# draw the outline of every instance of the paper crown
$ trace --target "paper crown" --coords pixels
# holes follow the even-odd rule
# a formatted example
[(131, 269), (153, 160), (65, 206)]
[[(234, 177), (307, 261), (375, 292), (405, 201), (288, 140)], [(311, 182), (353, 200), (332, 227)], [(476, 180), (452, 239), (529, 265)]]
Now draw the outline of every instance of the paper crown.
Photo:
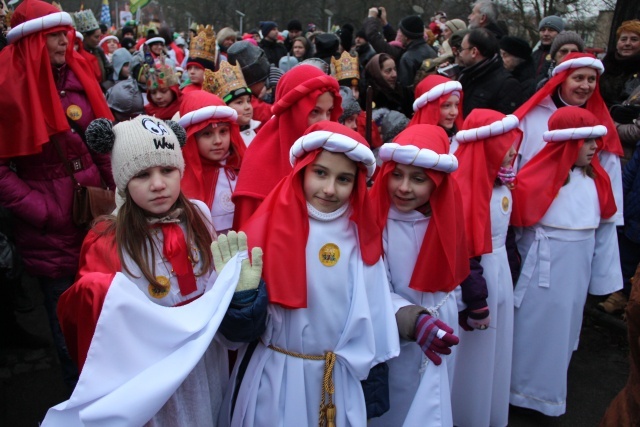
[(331, 63), (332, 71), (334, 71), (334, 77), (339, 81), (347, 79), (360, 79), (359, 64), (358, 57), (350, 55), (348, 51), (344, 51), (339, 59), (331, 58)]
[(210, 25), (204, 26), (199, 24), (197, 31), (197, 35), (191, 39), (189, 50), (189, 58), (200, 58), (212, 62), (214, 65), (216, 61), (216, 40), (213, 27)]
[(84, 10), (73, 13), (73, 17), (75, 25), (76, 30), (82, 33), (85, 33), (99, 29), (99, 24), (91, 10)]
[(214, 72), (207, 69), (205, 71), (202, 89), (218, 96), (225, 102), (229, 102), (234, 98), (243, 94), (250, 93), (239, 65), (232, 65), (226, 61), (222, 61), (218, 71)]
[(142, 70), (140, 81), (146, 84), (147, 90), (163, 89), (179, 84), (179, 78), (172, 67), (165, 63), (165, 56), (162, 54), (152, 67), (145, 65)]

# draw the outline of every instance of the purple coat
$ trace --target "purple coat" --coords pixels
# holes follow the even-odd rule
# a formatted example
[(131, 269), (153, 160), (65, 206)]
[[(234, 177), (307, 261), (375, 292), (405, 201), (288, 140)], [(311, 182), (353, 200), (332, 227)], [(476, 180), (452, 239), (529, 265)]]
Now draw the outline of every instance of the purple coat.
[[(31, 275), (54, 278), (76, 275), (81, 246), (87, 231), (75, 226), (72, 221), (72, 204), (74, 185), (67, 173), (54, 144), (50, 141), (42, 146), (42, 153), (0, 161), (0, 204), (10, 210), (15, 216), (15, 238), (27, 271)], [(91, 152), (78, 134), (71, 130), (54, 136), (66, 158), (81, 166), (74, 176), (82, 185), (101, 186), (101, 177), (110, 188), (116, 188), (111, 173), (110, 156)], [(71, 105), (79, 107), (81, 115), (75, 122), (84, 130), (94, 118), (90, 104), (78, 79), (68, 67), (64, 66), (59, 72), (53, 74), (58, 78), (56, 83), (65, 113)], [(79, 111), (74, 106), (71, 111)]]

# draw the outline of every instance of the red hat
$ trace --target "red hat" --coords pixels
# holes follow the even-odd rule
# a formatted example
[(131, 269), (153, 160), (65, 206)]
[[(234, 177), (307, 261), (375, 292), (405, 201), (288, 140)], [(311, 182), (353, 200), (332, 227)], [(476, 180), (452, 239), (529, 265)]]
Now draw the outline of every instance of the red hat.
[[(580, 150), (586, 139), (596, 139), (599, 147), (602, 143), (602, 138), (608, 131), (598, 118), (586, 109), (578, 107), (564, 107), (557, 110), (549, 119), (549, 131), (545, 132), (544, 139), (548, 142), (543, 149), (530, 160), (518, 173), (513, 193), (513, 205), (511, 225), (525, 227), (534, 225), (544, 216), (566, 180), (571, 168), (575, 163)], [(594, 156), (591, 164), (593, 168), (602, 218), (609, 218), (617, 211), (609, 177), (600, 164), (597, 156)]]
[(610, 152), (617, 155), (622, 156), (623, 152), (620, 140), (618, 136), (617, 130), (606, 105), (600, 93), (599, 84), (599, 78), (604, 70), (602, 62), (589, 54), (575, 52), (567, 55), (563, 61), (554, 68), (553, 75), (541, 89), (536, 92), (533, 96), (513, 113), (520, 121), (533, 108), (539, 104), (543, 99), (554, 94), (559, 86), (578, 68), (582, 68), (586, 67), (596, 69), (597, 73), (596, 85), (593, 93), (587, 102), (585, 106), (587, 110), (600, 119), (602, 125), (607, 126), (607, 133), (602, 139), (602, 144), (599, 144), (598, 149)]
[[(237, 123), (237, 113), (233, 108), (229, 107), (217, 96), (204, 91), (198, 90), (184, 95), (180, 107), (180, 117), (179, 124), (184, 127), (187, 133), (187, 141), (182, 150), (185, 161), (185, 172), (181, 182), (182, 190), (187, 197), (201, 200), (211, 207), (214, 201), (215, 190), (219, 174), (219, 169), (223, 168), (230, 180), (234, 179), (239, 171), (246, 148), (239, 131)], [(231, 140), (228, 156), (224, 165), (210, 160), (205, 159), (200, 156), (195, 134), (210, 125), (216, 126), (220, 123), (229, 124)]]
[(362, 261), (371, 266), (380, 260), (382, 253), (381, 233), (371, 215), (371, 206), (368, 198), (366, 182), (375, 168), (375, 159), (366, 141), (362, 136), (341, 124), (329, 121), (321, 121), (309, 127), (290, 149), (290, 157), (293, 168), (277, 185), (242, 229), (247, 233), (250, 247), (261, 247), (265, 250), (263, 274), (266, 282), (270, 302), (289, 308), (307, 308), (306, 269), (305, 255), (309, 229), (308, 211), (303, 189), (304, 168), (313, 162), (323, 149), (334, 152), (341, 152), (358, 164), (358, 172), (356, 182), (350, 200), (350, 219), (356, 224)]
[[(10, 44), (0, 52), (0, 112), (0, 125), (3, 135), (11, 135), (0, 147), (0, 159), (39, 153), (43, 144), (47, 143), (52, 135), (70, 130), (70, 128), (56, 88), (46, 42), (47, 34), (60, 31), (67, 31), (73, 34), (70, 15), (45, 2), (38, 0), (25, 0), (16, 9), (11, 19), (12, 29), (6, 36)], [(66, 56), (66, 63), (79, 80), (91, 105), (95, 117), (113, 118), (98, 83), (94, 77), (85, 71), (89, 67), (82, 57), (73, 50), (73, 38), (68, 45)]]
[(393, 143), (383, 144), (378, 154), (384, 163), (370, 193), (375, 209), (376, 221), (381, 230), (386, 226), (389, 209), (391, 205), (388, 189), (389, 176), (397, 163), (424, 167), (426, 175), (437, 185), (429, 200), (432, 210), (432, 214), (414, 269), (409, 287), (422, 292), (451, 291), (469, 275), (469, 259), (466, 240), (462, 201), (457, 183), (448, 173), (455, 171), (458, 165), (456, 157), (449, 154), (449, 140), (444, 130), (440, 126), (418, 124), (409, 127), (396, 136)]
[[(415, 100), (413, 104), (413, 109), (415, 113), (408, 126), (419, 124), (423, 124), (438, 125), (440, 118), (440, 107), (444, 103), (453, 95), (457, 95), (460, 99), (460, 105), (462, 105), (462, 87), (460, 83), (440, 75), (429, 75), (422, 80), (417, 86), (415, 90)], [(459, 130), (463, 122), (462, 115), (462, 107), (454, 123)]]
[(328, 91), (334, 95), (334, 106), (331, 116), (331, 121), (337, 121), (342, 113), (341, 100), (337, 79), (325, 74), (317, 68), (309, 65), (298, 65), (283, 75), (276, 88), (276, 101), (272, 108), (273, 117), (264, 125), (249, 147), (234, 195), (234, 199), (238, 196), (246, 196), (262, 199), (274, 188), (279, 181), (291, 171), (289, 160), (289, 150), (296, 139), (303, 135), (307, 127), (307, 117), (315, 107), (318, 97)]
[(455, 153), (461, 167), (454, 174), (461, 191), (468, 244), (470, 257), (478, 256), (492, 251), (490, 202), (495, 181), (503, 161), (510, 148), (522, 138), (522, 131), (518, 129), (519, 120), (513, 115), (506, 116), (499, 112), (488, 109), (474, 109), (464, 121), (463, 130), (456, 133), (456, 139), (460, 144)]

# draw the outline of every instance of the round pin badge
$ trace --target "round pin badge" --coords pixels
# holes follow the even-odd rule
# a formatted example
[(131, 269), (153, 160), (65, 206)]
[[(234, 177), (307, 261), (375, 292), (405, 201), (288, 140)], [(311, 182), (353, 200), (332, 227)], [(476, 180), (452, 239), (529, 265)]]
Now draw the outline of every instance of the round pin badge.
[(148, 285), (148, 291), (151, 296), (158, 299), (165, 297), (169, 293), (170, 287), (170, 281), (168, 277), (162, 276), (157, 276), (156, 278), (157, 282), (161, 285), (161, 289), (151, 284)]
[(72, 104), (67, 108), (66, 113), (69, 118), (70, 119), (75, 121), (79, 120), (82, 116), (82, 111), (80, 107)]
[(510, 204), (509, 198), (505, 196), (502, 198), (501, 205), (502, 209), (505, 213), (508, 212)]
[(336, 244), (332, 243), (328, 243), (323, 245), (319, 252), (319, 259), (322, 264), (327, 267), (331, 267), (337, 264), (339, 260), (340, 256), (340, 252), (339, 248)]

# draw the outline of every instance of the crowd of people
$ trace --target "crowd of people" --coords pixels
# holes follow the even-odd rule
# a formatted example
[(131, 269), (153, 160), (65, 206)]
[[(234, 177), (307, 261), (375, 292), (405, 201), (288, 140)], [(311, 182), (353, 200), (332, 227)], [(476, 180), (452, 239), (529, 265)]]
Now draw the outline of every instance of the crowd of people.
[[(637, 271), (640, 261), (640, 182), (636, 177), (640, 159), (640, 20), (625, 21), (616, 31), (616, 49), (597, 59), (559, 15), (540, 20), (538, 44), (510, 35), (493, 1), (477, 0), (466, 20), (437, 12), (428, 24), (418, 15), (405, 16), (394, 29), (384, 7), (370, 7), (360, 29), (345, 24), (334, 34), (291, 19), (282, 33), (276, 21), (265, 21), (247, 34), (195, 24), (185, 33), (176, 33), (163, 23), (127, 21), (115, 32), (100, 24), (90, 9), (67, 14), (56, 2), (24, 0), (11, 12), (2, 0), (0, 48), (0, 207), (13, 226), (0, 228), (1, 274), (14, 280), (20, 264), (40, 285), (70, 399), (50, 409), (42, 426), (101, 424), (165, 426), (213, 425), (226, 426), (320, 425), (337, 426), (507, 426), (510, 404), (554, 417), (566, 413), (567, 371), (578, 342), (587, 294), (602, 296), (601, 310), (620, 315), (627, 305), (631, 353), (638, 353)], [(640, 400), (632, 379), (602, 419), (603, 426), (638, 423)], [(90, 225), (77, 219), (81, 209), (92, 213)], [(0, 310), (11, 316), (10, 298)], [(91, 195), (108, 194), (106, 205)]]

